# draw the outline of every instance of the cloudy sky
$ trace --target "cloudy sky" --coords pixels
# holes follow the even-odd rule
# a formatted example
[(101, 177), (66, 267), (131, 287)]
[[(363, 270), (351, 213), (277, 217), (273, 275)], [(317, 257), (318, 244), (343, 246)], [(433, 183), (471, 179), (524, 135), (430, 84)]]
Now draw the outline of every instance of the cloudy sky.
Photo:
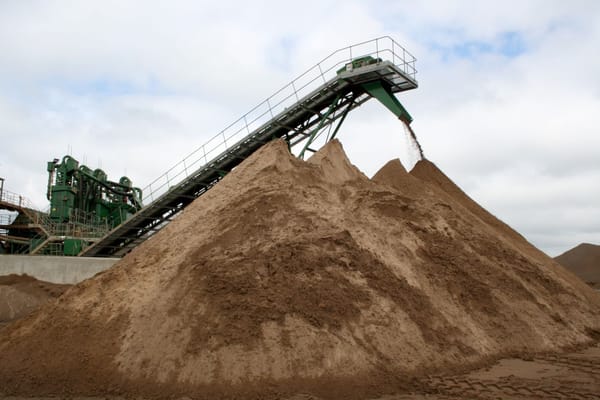
[[(5, 189), (25, 195), (41, 208), (46, 207), (46, 162), (69, 153), (92, 168), (102, 167), (114, 181), (126, 173), (141, 188), (211, 137), (335, 49), (388, 34), (417, 56), (419, 88), (398, 96), (414, 118), (413, 125), (427, 156), (479, 203), (512, 226), (552, 257), (582, 242), (600, 243), (600, 1), (523, 0), (498, 2), (468, 1), (330, 1), (326, 0), (229, 2), (201, 1), (0, 1), (0, 177), (6, 178)], [(339, 135), (352, 161), (370, 176), (390, 158), (399, 157), (408, 168), (415, 162), (398, 119), (373, 100), (351, 113)]]

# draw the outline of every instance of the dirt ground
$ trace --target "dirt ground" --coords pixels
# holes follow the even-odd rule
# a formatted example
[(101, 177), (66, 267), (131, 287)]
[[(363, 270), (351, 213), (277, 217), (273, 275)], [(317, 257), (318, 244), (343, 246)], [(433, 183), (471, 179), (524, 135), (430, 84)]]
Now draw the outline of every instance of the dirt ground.
[(499, 398), (506, 399), (600, 399), (600, 346), (596, 345), (587, 349), (563, 354), (554, 354), (523, 359), (504, 359), (489, 367), (474, 371), (467, 374), (432, 376), (427, 378), (422, 381), (424, 385), (433, 394), (428, 397), (422, 395), (394, 397), (398, 399), (417, 399), (422, 398), (441, 399), (452, 398), (495, 399)]
[[(410, 400), (491, 399), (525, 400), (534, 399), (600, 399), (600, 344), (583, 350), (539, 356), (525, 359), (521, 358), (510, 358), (502, 359), (490, 366), (462, 374), (451, 374), (430, 376), (416, 381), (414, 391), (410, 393), (391, 395), (367, 400)], [(4, 397), (0, 390), (0, 400), (31, 400), (54, 399), (49, 397)], [(299, 394), (281, 400), (321, 400), (317, 397)], [(103, 399), (120, 400), (121, 398), (108, 396), (106, 397), (74, 397), (78, 400), (95, 400)]]
[[(490, 366), (462, 374), (450, 374), (430, 376), (416, 381), (414, 393), (391, 395), (368, 400), (411, 400), (494, 399), (519, 400), (534, 399), (600, 399), (600, 344), (586, 349), (564, 353), (558, 353), (528, 358), (508, 358), (502, 359)], [(320, 400), (316, 397), (299, 395), (285, 400)]]

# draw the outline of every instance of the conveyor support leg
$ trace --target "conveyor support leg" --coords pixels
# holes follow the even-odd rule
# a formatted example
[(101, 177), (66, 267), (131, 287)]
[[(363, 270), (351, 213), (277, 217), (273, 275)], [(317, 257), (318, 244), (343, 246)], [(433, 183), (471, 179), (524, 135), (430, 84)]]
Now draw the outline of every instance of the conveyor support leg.
[(412, 122), (412, 118), (408, 112), (402, 105), (392, 92), (379, 81), (375, 81), (362, 84), (363, 88), (373, 97), (379, 101), (400, 119), (408, 125)]

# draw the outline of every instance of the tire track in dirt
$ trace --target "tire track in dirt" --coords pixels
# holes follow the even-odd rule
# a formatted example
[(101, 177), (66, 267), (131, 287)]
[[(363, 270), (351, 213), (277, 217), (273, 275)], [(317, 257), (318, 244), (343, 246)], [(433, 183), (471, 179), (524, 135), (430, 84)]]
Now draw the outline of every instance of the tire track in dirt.
[(450, 377), (431, 377), (425, 381), (436, 394), (455, 396), (461, 398), (468, 398), (487, 399), (494, 398), (527, 399), (600, 399), (600, 393), (568, 387), (561, 385), (538, 384), (532, 385), (528, 382), (524, 381), (522, 383), (512, 382), (502, 382), (490, 380), (485, 380)]
[(450, 376), (446, 375), (436, 375), (430, 376), (422, 381), (422, 385), (429, 388), (428, 393), (464, 399), (553, 399), (600, 399), (600, 356), (593, 355), (598, 352), (598, 347), (590, 347), (582, 353), (539, 355), (527, 361), (514, 359), (501, 360), (493, 366), (485, 369), (461, 375)]
[(589, 374), (596, 375), (600, 376), (600, 361), (591, 361), (587, 359), (583, 359), (575, 357), (569, 356), (564, 356), (551, 355), (547, 356), (536, 357), (534, 360), (537, 361), (547, 362), (556, 365), (562, 365), (567, 367), (571, 369), (575, 369)]

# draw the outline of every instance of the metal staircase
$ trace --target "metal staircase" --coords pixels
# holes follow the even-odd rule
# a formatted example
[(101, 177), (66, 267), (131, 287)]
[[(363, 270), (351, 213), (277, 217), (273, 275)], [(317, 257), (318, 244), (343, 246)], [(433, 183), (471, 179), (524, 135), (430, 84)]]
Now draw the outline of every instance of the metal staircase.
[(13, 247), (11, 253), (16, 254), (64, 255), (64, 241), (68, 238), (76, 238), (92, 244), (104, 236), (110, 230), (107, 224), (91, 223), (89, 214), (79, 211), (73, 212), (69, 222), (58, 222), (50, 218), (47, 212), (40, 211), (25, 197), (6, 190), (0, 190), (0, 210), (18, 213), (14, 217), (7, 214), (0, 214), (0, 240), (9, 246)]
[(337, 50), (233, 123), (145, 188), (144, 203), (149, 203), (131, 218), (82, 251), (79, 256), (122, 256), (162, 228), (185, 207), (212, 187), (230, 171), (264, 144), (275, 138), (284, 138), (292, 150), (301, 147), (299, 154), (302, 158), (306, 151), (314, 151), (310, 146), (327, 131), (327, 140), (333, 139), (349, 112), (372, 98), (376, 98), (408, 125), (412, 118), (393, 94), (417, 88), (415, 58), (391, 38), (386, 36)]
[(28, 252), (30, 245), (30, 240), (35, 237), (43, 237), (48, 236), (48, 232), (47, 227), (44, 223), (44, 215), (38, 211), (26, 197), (13, 193), (2, 188), (0, 191), (0, 210), (18, 213), (14, 218), (7, 214), (0, 214), (0, 240), (7, 245), (16, 246), (16, 252)]

